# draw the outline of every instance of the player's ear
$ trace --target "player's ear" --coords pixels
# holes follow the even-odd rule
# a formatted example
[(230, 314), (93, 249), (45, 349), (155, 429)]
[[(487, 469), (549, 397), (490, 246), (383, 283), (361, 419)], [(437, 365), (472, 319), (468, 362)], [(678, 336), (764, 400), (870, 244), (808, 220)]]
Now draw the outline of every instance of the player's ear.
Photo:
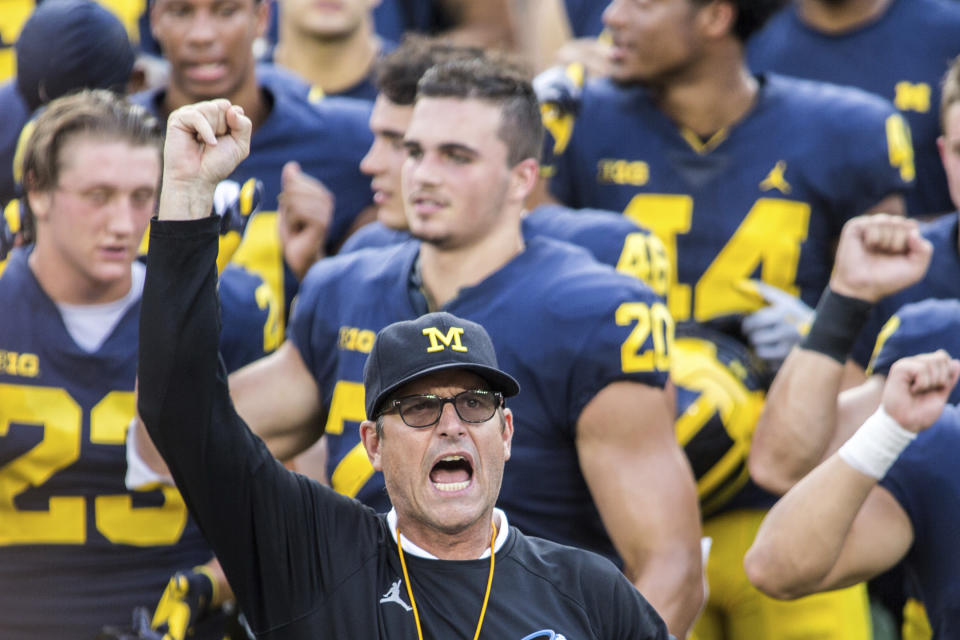
[(368, 420), (364, 420), (359, 426), (360, 436), (372, 466), (377, 471), (382, 471), (381, 455), (382, 435), (378, 430), (375, 422)]
[(29, 209), (35, 219), (42, 220), (46, 218), (51, 207), (52, 197), (52, 190), (39, 190), (32, 187), (36, 183), (35, 176), (31, 173), (25, 176), (24, 183), (25, 196), (29, 205)]
[(254, 7), (257, 18), (257, 36), (261, 38), (265, 36), (269, 27), (272, 0), (252, 0), (254, 3)]
[(510, 194), (510, 198), (524, 202), (537, 185), (540, 172), (539, 163), (534, 158), (527, 158), (514, 165), (511, 169)]
[(737, 16), (737, 9), (734, 4), (728, 0), (713, 0), (698, 9), (696, 20), (703, 34), (709, 37), (716, 38), (724, 37), (734, 32)]

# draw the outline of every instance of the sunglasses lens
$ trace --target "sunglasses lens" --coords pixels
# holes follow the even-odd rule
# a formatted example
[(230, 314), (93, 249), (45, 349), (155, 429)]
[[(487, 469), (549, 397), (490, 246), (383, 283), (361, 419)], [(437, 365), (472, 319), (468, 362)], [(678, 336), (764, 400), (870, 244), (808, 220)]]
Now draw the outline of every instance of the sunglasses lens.
[(443, 404), (443, 400), (437, 396), (422, 395), (418, 396), (412, 396), (400, 399), (399, 409), (402, 420), (411, 427), (424, 427), (433, 424), (439, 419)]
[(462, 392), (451, 398), (442, 398), (438, 396), (428, 394), (409, 396), (398, 399), (397, 404), (402, 421), (409, 426), (418, 428), (431, 426), (437, 422), (441, 415), (443, 406), (448, 402), (453, 404), (458, 415), (464, 422), (479, 423), (489, 420), (494, 414), (500, 403), (500, 395), (494, 392), (478, 390), (470, 390)]
[(455, 396), (455, 406), (458, 413), (462, 419), (468, 422), (483, 422), (491, 418), (496, 410), (498, 403), (498, 398), (494, 393), (477, 391), (466, 391)]

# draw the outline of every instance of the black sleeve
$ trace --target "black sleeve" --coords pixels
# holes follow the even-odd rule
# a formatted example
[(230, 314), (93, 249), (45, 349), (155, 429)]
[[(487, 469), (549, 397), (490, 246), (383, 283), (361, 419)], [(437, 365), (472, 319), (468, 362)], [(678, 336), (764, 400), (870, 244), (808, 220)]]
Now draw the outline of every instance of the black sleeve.
[(218, 354), (218, 316), (216, 256), (219, 219), (214, 217), (193, 221), (156, 221), (152, 223), (140, 325), (138, 409), (157, 448), (166, 461), (187, 504), (218, 558), (254, 631), (280, 627), (312, 607), (323, 586), (318, 572), (324, 561), (318, 555), (320, 487), (287, 470), (273, 458), (261, 440), (251, 432), (236, 413), (229, 397), (226, 373)]

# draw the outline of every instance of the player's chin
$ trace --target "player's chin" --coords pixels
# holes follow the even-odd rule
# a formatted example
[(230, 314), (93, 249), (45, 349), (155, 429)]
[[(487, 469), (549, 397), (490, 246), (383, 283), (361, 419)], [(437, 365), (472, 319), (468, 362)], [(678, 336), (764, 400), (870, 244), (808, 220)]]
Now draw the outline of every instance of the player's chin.
[(619, 84), (623, 84), (640, 83), (644, 82), (643, 74), (638, 71), (634, 66), (624, 63), (614, 64), (609, 65), (610, 79)]
[(417, 228), (411, 227), (410, 231), (412, 236), (424, 243), (443, 248), (450, 248), (455, 246), (451, 235), (440, 230), (435, 230), (425, 227)]

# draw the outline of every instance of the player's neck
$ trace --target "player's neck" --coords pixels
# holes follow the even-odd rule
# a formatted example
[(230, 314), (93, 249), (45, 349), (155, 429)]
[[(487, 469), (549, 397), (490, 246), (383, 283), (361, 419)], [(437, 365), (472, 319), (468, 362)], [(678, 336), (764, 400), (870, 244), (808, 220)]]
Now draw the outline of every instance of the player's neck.
[(891, 5), (894, 0), (847, 0), (843, 2), (832, 2), (820, 0), (800, 0), (798, 7), (798, 13), (803, 21), (813, 28), (826, 33), (841, 33), (855, 28), (878, 17)]
[(105, 283), (88, 277), (74, 268), (56, 248), (38, 242), (28, 260), (29, 267), (43, 290), (51, 300), (58, 304), (81, 305), (94, 305), (105, 304), (119, 300), (128, 294), (132, 285), (132, 276), (129, 268), (125, 277)]
[(373, 34), (371, 23), (367, 21), (350, 35), (337, 39), (320, 39), (292, 26), (282, 28), (281, 37), (274, 54), (275, 63), (292, 71), (326, 93), (338, 93), (348, 89), (359, 83), (368, 75), (380, 49), (379, 39)]
[(508, 263), (524, 250), (524, 243), (519, 224), (508, 224), (504, 221), (494, 228), (483, 238), (469, 245), (455, 248), (445, 248), (422, 242), (419, 256), (422, 281), (432, 310), (439, 310), (457, 295), (461, 289), (478, 284)]
[(717, 64), (684, 80), (674, 82), (653, 92), (660, 108), (679, 126), (689, 130), (706, 139), (723, 129), (734, 125), (745, 117), (755, 103), (759, 89), (757, 80), (742, 63), (739, 53), (731, 53), (731, 58), (725, 63)]
[[(227, 99), (233, 104), (243, 107), (246, 116), (251, 119), (254, 131), (260, 126), (269, 114), (269, 106), (268, 101), (261, 90), (252, 66), (250, 72), (239, 87), (229, 95), (218, 96)], [(166, 89), (162, 108), (166, 117), (175, 110), (183, 106), (205, 99), (188, 94), (173, 84), (169, 84)], [(251, 60), (251, 65), (255, 64)]]

